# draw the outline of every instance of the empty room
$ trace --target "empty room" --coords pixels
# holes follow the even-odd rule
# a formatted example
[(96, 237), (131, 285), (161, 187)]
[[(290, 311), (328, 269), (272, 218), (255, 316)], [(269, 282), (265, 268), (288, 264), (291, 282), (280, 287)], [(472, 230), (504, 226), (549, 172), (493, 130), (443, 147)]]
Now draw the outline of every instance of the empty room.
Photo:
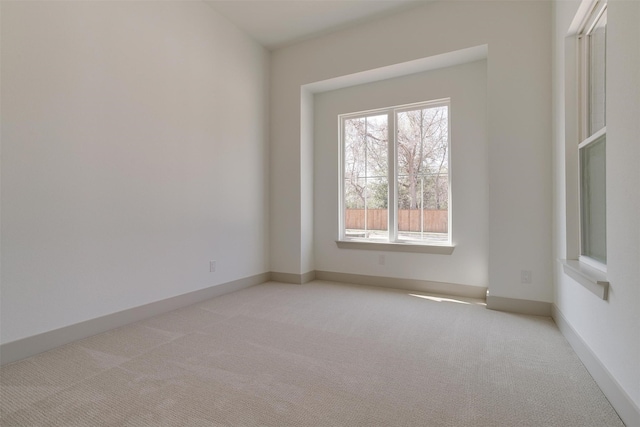
[(0, 426), (640, 426), (640, 0), (71, 0), (49, 1), (0, 0)]

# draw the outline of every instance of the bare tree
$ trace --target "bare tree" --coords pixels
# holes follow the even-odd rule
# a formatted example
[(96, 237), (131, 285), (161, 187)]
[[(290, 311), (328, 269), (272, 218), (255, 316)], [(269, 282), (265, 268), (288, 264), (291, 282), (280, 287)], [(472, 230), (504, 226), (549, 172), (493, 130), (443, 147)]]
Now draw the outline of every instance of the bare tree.
[(348, 208), (363, 208), (367, 205), (371, 207), (381, 207), (381, 201), (377, 196), (380, 192), (378, 187), (381, 181), (387, 181), (388, 126), (386, 114), (361, 118), (349, 119), (345, 121), (345, 194), (345, 201)]
[(397, 128), (398, 171), (400, 196), (399, 200), (400, 208), (417, 209), (425, 198), (430, 199), (429, 195), (435, 195), (434, 205), (435, 209), (443, 209), (443, 195), (440, 189), (442, 181), (440, 177), (448, 171), (448, 126), (447, 107), (432, 107), (398, 113)]

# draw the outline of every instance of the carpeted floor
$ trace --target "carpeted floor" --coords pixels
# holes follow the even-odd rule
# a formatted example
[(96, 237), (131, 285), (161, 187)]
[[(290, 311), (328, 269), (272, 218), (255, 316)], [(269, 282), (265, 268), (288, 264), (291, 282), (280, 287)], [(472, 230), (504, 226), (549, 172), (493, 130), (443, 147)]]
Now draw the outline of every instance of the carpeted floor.
[(598, 426), (623, 426), (621, 421), (551, 319), (486, 310), (481, 301), (317, 281), (302, 286), (269, 282), (70, 344), (0, 368), (1, 426), (376, 426)]

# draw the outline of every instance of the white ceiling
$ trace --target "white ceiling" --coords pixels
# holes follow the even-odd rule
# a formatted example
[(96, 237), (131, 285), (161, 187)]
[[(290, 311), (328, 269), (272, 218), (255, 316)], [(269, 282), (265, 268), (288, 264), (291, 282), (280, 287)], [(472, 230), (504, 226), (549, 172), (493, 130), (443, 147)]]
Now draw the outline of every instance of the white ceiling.
[(422, 3), (429, 0), (203, 0), (218, 12), (250, 35), (261, 44), (269, 49), (273, 49), (318, 35), (339, 29), (354, 23), (368, 20)]

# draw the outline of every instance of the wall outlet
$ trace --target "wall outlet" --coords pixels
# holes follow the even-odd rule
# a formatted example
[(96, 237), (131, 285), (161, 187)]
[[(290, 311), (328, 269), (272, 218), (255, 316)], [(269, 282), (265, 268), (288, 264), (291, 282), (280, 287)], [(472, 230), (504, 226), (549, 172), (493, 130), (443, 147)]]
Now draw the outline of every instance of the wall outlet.
[(214, 260), (212, 261), (210, 261), (210, 272), (215, 272), (216, 270), (216, 261)]
[(529, 270), (521, 270), (521, 283), (524, 284), (531, 284), (532, 282), (532, 272)]
[(381, 265), (385, 265), (386, 260), (386, 256), (384, 254), (380, 254), (378, 257), (378, 264)]

